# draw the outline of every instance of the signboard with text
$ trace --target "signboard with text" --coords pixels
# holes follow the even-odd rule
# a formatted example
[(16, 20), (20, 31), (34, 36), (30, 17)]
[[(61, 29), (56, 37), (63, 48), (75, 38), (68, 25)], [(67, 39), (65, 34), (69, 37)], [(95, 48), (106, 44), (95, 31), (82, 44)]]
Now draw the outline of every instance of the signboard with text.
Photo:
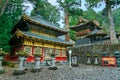
[(116, 67), (116, 57), (102, 57), (102, 66), (112, 66)]

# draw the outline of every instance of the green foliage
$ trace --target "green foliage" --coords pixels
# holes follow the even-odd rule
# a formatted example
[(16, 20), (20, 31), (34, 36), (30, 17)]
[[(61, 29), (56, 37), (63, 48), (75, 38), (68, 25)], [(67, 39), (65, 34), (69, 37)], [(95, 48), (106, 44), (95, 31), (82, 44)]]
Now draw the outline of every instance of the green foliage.
[(37, 57), (41, 57), (43, 55), (39, 53), (35, 53), (34, 56)]
[(70, 31), (70, 38), (75, 41), (76, 39), (75, 33), (77, 33), (75, 31), (71, 30)]
[(14, 67), (14, 68), (18, 66), (19, 65), (10, 61), (7, 61), (3, 60), (2, 65), (10, 67)]
[(22, 51), (17, 52), (16, 54), (19, 56), (27, 57), (28, 55), (28, 53), (22, 50)]
[(77, 8), (81, 6), (81, 0), (63, 0), (65, 1), (61, 0), (57, 0), (57, 3), (59, 3), (59, 8), (65, 10), (65, 11), (69, 11), (70, 8), (76, 8), (77, 6)]
[(98, 53), (94, 53), (93, 56), (96, 57), (100, 56), (100, 54)]
[[(81, 0), (63, 0), (65, 1), (61, 0), (57, 0), (57, 2), (59, 5), (59, 9), (64, 11), (64, 19), (63, 17), (65, 24), (65, 26), (71, 25), (69, 26), (74, 25), (76, 25), (77, 21), (78, 23), (79, 17), (80, 16), (84, 15), (83, 14), (83, 9), (82, 11), (79, 7), (81, 6)], [(70, 38), (74, 40), (75, 40), (74, 33), (73, 31), (70, 31)], [(69, 23), (68, 24), (68, 22), (69, 22)], [(67, 28), (66, 27), (66, 29), (67, 29)]]
[(102, 21), (101, 25), (102, 29), (105, 33), (109, 33), (109, 30), (108, 21), (106, 9), (104, 9), (100, 12), (98, 13), (100, 14), (102, 18), (101, 23)]
[(11, 36), (10, 32), (12, 28), (12, 24), (11, 20), (13, 20), (11, 18), (4, 14), (0, 17), (0, 27), (1, 25), (0, 30), (0, 34), (1, 32), (0, 39), (0, 47), (4, 49), (5, 51), (9, 51), (9, 47), (10, 48), (8, 44), (9, 41)]
[(103, 16), (101, 14), (97, 13), (92, 9), (88, 8), (85, 12), (84, 10), (83, 17), (84, 18), (90, 20), (96, 20), (100, 22), (100, 24), (102, 24), (103, 18)]
[(10, 48), (9, 44), (8, 44), (11, 37), (10, 31), (12, 30), (13, 26), (18, 20), (20, 16), (21, 16), (23, 11), (22, 10), (22, 5), (21, 5), (23, 1), (24, 0), (19, 0), (15, 1), (13, 0), (9, 0), (9, 4), (7, 6), (5, 11), (1, 17), (0, 15), (0, 35), (1, 33), (0, 38), (0, 47), (4, 49), (4, 50), (8, 52), (10, 49)]
[(120, 32), (120, 13), (119, 15), (120, 11), (120, 8), (113, 10), (113, 17), (115, 24), (115, 30), (119, 32)]
[[(89, 19), (98, 20), (100, 23), (103, 31), (107, 33), (109, 33), (108, 21), (107, 16), (108, 18), (106, 8), (101, 11), (102, 12), (97, 13), (91, 9), (89, 7), (88, 10), (84, 11), (83, 17), (89, 20)], [(115, 30), (119, 32), (120, 30), (119, 22), (120, 20), (120, 14), (119, 16), (120, 9), (118, 8), (119, 9), (115, 9), (111, 12), (113, 13), (113, 18), (115, 26)], [(92, 2), (92, 1), (91, 0), (91, 2)]]
[(106, 8), (108, 19), (109, 26), (110, 34), (110, 38), (112, 43), (118, 43), (117, 38), (116, 40), (116, 35), (114, 27), (114, 22), (112, 16), (112, 9), (110, 8), (115, 8), (113, 7), (119, 4), (120, 4), (120, 0), (86, 0), (88, 4), (89, 7), (98, 7), (99, 5), (99, 8), (102, 4), (102, 2), (105, 2), (106, 6)]
[(3, 60), (2, 65), (7, 66), (10, 64), (9, 61), (7, 61)]
[(0, 51), (0, 56), (4, 56), (8, 54), (5, 52), (4, 52), (1, 48)]
[[(99, 8), (103, 3), (101, 2), (104, 2), (108, 4), (110, 3), (112, 6), (111, 5), (112, 8), (119, 4), (120, 4), (120, 0), (84, 0), (87, 2), (87, 6), (90, 7), (98, 7)], [(109, 2), (108, 3), (108, 1), (109, 1)]]
[(89, 53), (88, 51), (86, 54), (87, 57), (90, 57), (91, 55), (90, 51)]
[(76, 25), (81, 15), (82, 17), (83, 15), (83, 10), (79, 8), (70, 8), (68, 12), (69, 14), (69, 24), (70, 26), (75, 25)]
[[(59, 5), (59, 9), (64, 11), (64, 13), (68, 13), (68, 18), (70, 16), (71, 19), (73, 15), (74, 16), (74, 20), (73, 21), (77, 18), (78, 19), (80, 17), (77, 17), (82, 15), (82, 11), (79, 7), (81, 6), (81, 0), (63, 0), (65, 1), (61, 0), (57, 0), (57, 2)], [(69, 22), (71, 22), (72, 18), (71, 21), (69, 18)], [(73, 25), (72, 22), (71, 25)], [(76, 16), (76, 17), (75, 18), (75, 16)]]
[(60, 19), (60, 11), (59, 13), (58, 9), (55, 9), (57, 8), (45, 0), (28, 0), (31, 2), (36, 2), (35, 5), (35, 6), (31, 13), (31, 16), (40, 15), (41, 16), (52, 23), (59, 25), (58, 22)]

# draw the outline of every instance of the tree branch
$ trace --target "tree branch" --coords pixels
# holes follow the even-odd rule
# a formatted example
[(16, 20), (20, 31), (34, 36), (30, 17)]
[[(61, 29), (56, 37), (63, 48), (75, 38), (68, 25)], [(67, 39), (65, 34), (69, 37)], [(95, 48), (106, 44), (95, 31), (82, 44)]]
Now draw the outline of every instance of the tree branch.
[(10, 0), (6, 0), (5, 3), (2, 8), (0, 14), (0, 16), (4, 13), (9, 1)]

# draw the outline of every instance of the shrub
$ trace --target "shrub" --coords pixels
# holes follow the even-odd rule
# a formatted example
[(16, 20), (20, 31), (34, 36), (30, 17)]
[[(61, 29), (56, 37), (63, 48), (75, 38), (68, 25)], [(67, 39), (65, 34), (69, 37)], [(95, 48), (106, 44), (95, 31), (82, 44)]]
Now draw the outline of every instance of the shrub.
[(2, 65), (7, 66), (11, 63), (8, 61), (4, 61), (3, 59)]
[(0, 50), (0, 56), (4, 56), (8, 54), (2, 50)]
[(95, 54), (92, 56), (97, 57), (100, 55), (98, 53), (93, 53)]
[(35, 53), (34, 56), (37, 57), (41, 57), (43, 55), (39, 53)]
[(17, 56), (27, 57), (28, 55), (28, 53), (24, 51), (21, 51), (15, 54), (19, 55)]
[(19, 65), (10, 61), (4, 61), (3, 60), (2, 65), (10, 67), (15, 67)]
[(91, 53), (87, 53), (86, 56), (89, 57), (91, 56)]

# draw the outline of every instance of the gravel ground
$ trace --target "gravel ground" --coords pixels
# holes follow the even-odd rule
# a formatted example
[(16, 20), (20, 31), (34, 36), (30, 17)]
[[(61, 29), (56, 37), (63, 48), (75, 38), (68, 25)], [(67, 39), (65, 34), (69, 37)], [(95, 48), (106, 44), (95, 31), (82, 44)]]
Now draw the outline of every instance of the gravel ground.
[(67, 66), (69, 65), (63, 65), (58, 66), (58, 70), (48, 70), (48, 67), (45, 66), (42, 70), (41, 72), (32, 73), (32, 72), (28, 70), (26, 73), (27, 74), (19, 75), (13, 75), (13, 73), (15, 69), (13, 68), (5, 67), (5, 69), (6, 73), (2, 74), (0, 74), (0, 80), (120, 80), (120, 67), (107, 67), (97, 66), (85, 65), (81, 64), (83, 65), (79, 65), (79, 67), (72, 67), (71, 69)]

